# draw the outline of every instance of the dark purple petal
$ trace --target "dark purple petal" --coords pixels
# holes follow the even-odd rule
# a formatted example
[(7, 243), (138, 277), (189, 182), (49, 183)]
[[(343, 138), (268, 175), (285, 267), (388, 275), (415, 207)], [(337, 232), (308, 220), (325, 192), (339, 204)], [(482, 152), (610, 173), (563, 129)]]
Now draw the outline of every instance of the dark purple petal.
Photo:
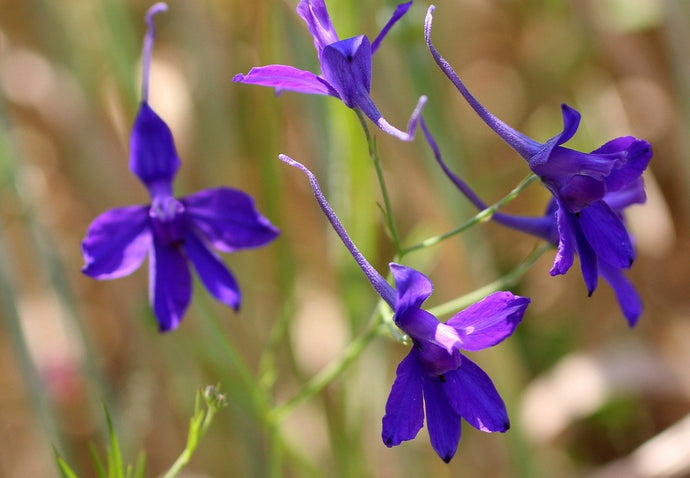
[(191, 298), (191, 279), (186, 258), (179, 247), (170, 247), (162, 246), (155, 241), (149, 264), (149, 289), (152, 306), (162, 332), (173, 330), (179, 325), (188, 306)]
[(238, 284), (233, 276), (218, 256), (211, 251), (193, 232), (189, 232), (185, 237), (184, 248), (187, 256), (194, 265), (197, 272), (202, 282), (208, 291), (218, 300), (238, 311), (240, 304), (240, 292)]
[(223, 252), (233, 252), (240, 249), (263, 246), (274, 239), (279, 235), (279, 230), (257, 211), (252, 197), (242, 191), (224, 187), (212, 189), (207, 189), (185, 197), (180, 200), (186, 209), (188, 219), (193, 227), (200, 231), (209, 242), (217, 249)]
[(377, 36), (375, 40), (371, 43), (372, 54), (376, 52), (380, 45), (380, 44), (394, 24), (403, 16), (406, 14), (413, 2), (409, 0), (409, 2), (402, 4), (398, 5), (392, 16)]
[(321, 64), (322, 74), (324, 78), (339, 94), (342, 101), (350, 108), (358, 107), (360, 103), (366, 103), (368, 98), (371, 85), (371, 77), (372, 59), (371, 46), (366, 36), (362, 35), (329, 44), (323, 51), (323, 56)]
[(601, 261), (600, 266), (601, 276), (610, 284), (614, 291), (620, 306), (630, 326), (633, 327), (637, 323), (642, 312), (643, 306), (639, 295), (629, 280), (624, 275), (621, 270), (605, 263)]
[(516, 296), (509, 292), (501, 291), (492, 294), (458, 313), (445, 323), (453, 328), (459, 333), (462, 343), (461, 347), (466, 350), (473, 351), (479, 350), (496, 345), (512, 334), (515, 329), (522, 319), (525, 311), (530, 302), (528, 298)]
[(564, 274), (568, 271), (574, 262), (575, 242), (574, 230), (570, 218), (570, 214), (560, 203), (556, 213), (559, 239), (558, 242), (558, 250), (552, 267), (550, 273), (552, 276)]
[(615, 267), (630, 268), (634, 259), (634, 250), (628, 233), (620, 217), (603, 201), (598, 201), (579, 212), (578, 223), (587, 240), (600, 260), (604, 261)]
[(578, 111), (566, 104), (562, 104), (561, 107), (564, 126), (562, 132), (548, 140), (538, 152), (528, 159), (530, 167), (533, 168), (540, 166), (551, 160), (552, 149), (568, 141), (576, 132), (580, 122), (581, 116)]
[(139, 267), (148, 253), (151, 243), (151, 232), (148, 226), (148, 206), (132, 206), (130, 207), (113, 209), (98, 216), (90, 225), (81, 246), (85, 263), (82, 272), (96, 279), (114, 279), (128, 275)]
[(417, 270), (395, 263), (390, 263), (389, 266), (393, 276), (394, 280), (397, 297), (395, 309), (396, 313), (403, 313), (409, 309), (420, 308), (422, 304), (431, 294), (433, 290), (433, 285), (429, 278)]
[(331, 22), (324, 0), (301, 0), (297, 6), (296, 10), (299, 15), (306, 23), (309, 31), (313, 37), (315, 46), (320, 60), (323, 50), (326, 46), (339, 40), (334, 27)]
[(463, 355), (461, 368), (444, 374), (445, 381), (443, 387), (450, 403), (454, 410), (472, 426), (482, 431), (489, 432), (504, 432), (509, 428), (510, 424), (504, 403), (487, 374), (478, 366)]
[(644, 181), (641, 176), (623, 188), (616, 191), (607, 193), (603, 199), (609, 206), (613, 210), (619, 213), (623, 211), (626, 208), (634, 204), (641, 204), (646, 202), (646, 195), (644, 187)]
[(253, 84), (263, 86), (272, 87), (276, 89), (276, 93), (280, 93), (284, 90), (293, 91), (306, 94), (313, 94), (330, 95), (339, 97), (336, 91), (324, 80), (312, 72), (301, 70), (291, 66), (283, 65), (270, 65), (261, 67), (255, 67), (250, 70), (247, 75), (239, 74), (234, 77), (232, 81), (248, 84)]
[(575, 225), (574, 229), (578, 255), (580, 260), (581, 270), (586, 287), (590, 296), (593, 293), (597, 286), (598, 280), (598, 262), (597, 255), (589, 243), (581, 229), (577, 223), (577, 218), (572, 221)]
[(578, 111), (566, 104), (562, 104), (561, 107), (564, 127), (562, 132), (557, 137), (558, 139), (556, 144), (559, 145), (563, 144), (573, 137), (577, 130), (581, 119), (581, 115)]
[(417, 350), (413, 347), (409, 354), (402, 360), (398, 366), (395, 379), (385, 407), (385, 414), (382, 420), (382, 440), (387, 447), (397, 446), (403, 441), (413, 439), (422, 427), (424, 420), (422, 382), (424, 373), (419, 362)]
[(428, 432), (432, 446), (444, 462), (448, 463), (453, 457), (457, 449), (461, 434), (461, 417), (450, 405), (443, 386), (443, 377), (424, 375), (423, 380), (423, 388)]
[(450, 332), (438, 337), (442, 342), (432, 340), (423, 342), (415, 341), (415, 343), (420, 349), (419, 358), (426, 374), (437, 376), (458, 368), (461, 364), (463, 356), (460, 352), (460, 341), (454, 329), (441, 324), (436, 331)]
[(575, 213), (585, 208), (594, 202), (603, 198), (606, 192), (606, 186), (604, 181), (595, 179), (589, 176), (581, 175), (575, 175), (568, 180), (562, 188), (557, 193), (563, 205), (571, 212)]
[(130, 169), (147, 187), (156, 182), (171, 183), (180, 165), (180, 160), (176, 151), (172, 134), (168, 126), (150, 107), (146, 102), (142, 102), (133, 127), (130, 140)]
[(617, 138), (608, 142), (590, 154), (613, 155), (619, 157), (615, 167), (606, 179), (606, 185), (609, 192), (613, 192), (623, 188), (640, 177), (651, 159), (653, 153), (651, 146), (648, 142), (629, 136)]

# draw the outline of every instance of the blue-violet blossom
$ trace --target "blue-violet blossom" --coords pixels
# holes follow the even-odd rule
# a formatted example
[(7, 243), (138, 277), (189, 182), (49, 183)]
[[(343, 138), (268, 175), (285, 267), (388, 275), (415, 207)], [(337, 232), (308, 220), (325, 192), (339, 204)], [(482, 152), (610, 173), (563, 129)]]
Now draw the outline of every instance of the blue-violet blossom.
[(392, 126), (381, 114), (370, 96), (372, 69), (372, 57), (390, 28), (408, 11), (412, 1), (399, 5), (388, 22), (372, 43), (365, 35), (340, 40), (330, 19), (324, 0), (301, 0), (296, 9), (298, 14), (305, 22), (314, 40), (321, 71), (319, 75), (287, 65), (271, 65), (252, 68), (247, 75), (237, 74), (232, 81), (263, 86), (273, 87), (278, 94), (285, 90), (308, 94), (330, 95), (342, 100), (346, 106), (361, 111), (383, 131), (405, 141), (413, 140), (419, 116), (427, 98), (423, 96), (419, 98), (418, 103), (410, 118), (407, 131), (404, 132)]
[(625, 190), (639, 179), (651, 159), (652, 149), (648, 142), (629, 136), (613, 139), (590, 153), (584, 153), (561, 146), (575, 134), (580, 120), (580, 113), (563, 103), (562, 110), (564, 125), (563, 131), (544, 143), (540, 143), (515, 130), (494, 116), (472, 96), (453, 69), (432, 45), (430, 38), (434, 6), (430, 6), (425, 21), (425, 38), (429, 49), (438, 65), (484, 122), (528, 162), (530, 169), (538, 176), (554, 197), (558, 240), (558, 249), (550, 274), (555, 275), (566, 273), (573, 264), (575, 251), (579, 254), (583, 278), (590, 294), (596, 289), (599, 270), (606, 266), (616, 270), (630, 267), (634, 259), (634, 251), (630, 236), (619, 214), (605, 200), (606, 195)]
[(223, 187), (205, 190), (176, 200), (172, 193), (172, 182), (180, 164), (170, 129), (148, 104), (148, 85), (151, 54), (155, 34), (154, 15), (168, 9), (164, 3), (157, 3), (149, 9), (146, 15), (147, 31), (144, 41), (143, 56), (142, 102), (134, 124), (130, 142), (130, 169), (146, 186), (151, 197), (151, 204), (112, 209), (97, 217), (90, 226), (82, 243), (82, 250), (85, 262), (82, 272), (96, 279), (114, 279), (128, 275), (139, 267), (149, 254), (149, 284), (150, 300), (161, 331), (170, 331), (178, 326), (190, 301), (191, 295), (191, 278), (188, 266), (188, 259), (193, 264), (203, 283), (212, 295), (221, 302), (237, 310), (240, 304), (240, 292), (236, 280), (210, 246), (224, 252), (232, 252), (245, 248), (263, 246), (277, 237), (280, 231), (256, 210), (253, 199), (242, 191)]
[(394, 288), (375, 270), (355, 246), (323, 195), (315, 177), (306, 167), (283, 154), (280, 159), (290, 165), (299, 168), (308, 176), (315, 196), (323, 212), (378, 294), (394, 311), (393, 322), (412, 339), (413, 347), (397, 368), (396, 377), (386, 404), (382, 425), (382, 438), (385, 445), (391, 447), (414, 438), (422, 427), (426, 408), (427, 427), (433, 448), (445, 462), (449, 462), (455, 454), (460, 439), (462, 418), (477, 429), (487, 432), (504, 432), (510, 427), (505, 405), (488, 375), (477, 365), (464, 355), (461, 350), (476, 351), (496, 345), (512, 334), (524, 315), (529, 299), (506, 292), (496, 292), (455, 315), (445, 323), (439, 322), (435, 316), (422, 309), (422, 305), (432, 292), (432, 283), (423, 273), (393, 262), (389, 265), (395, 284)]
[[(631, 327), (636, 324), (642, 312), (642, 302), (631, 282), (625, 276), (622, 269), (626, 268), (607, 262), (606, 255), (595, 253), (594, 244), (599, 240), (599, 236), (593, 226), (583, 219), (582, 213), (576, 214), (565, 213), (571, 229), (566, 233), (573, 236), (566, 239), (574, 242), (576, 251), (580, 257), (582, 271), (586, 283), (593, 280), (595, 285), (599, 274), (611, 285), (624, 315)], [(539, 237), (557, 246), (562, 239), (563, 230), (559, 228), (558, 217), (559, 205), (558, 200), (554, 197), (549, 202), (543, 216), (533, 217), (504, 213), (497, 211), (492, 214), (491, 219), (503, 225)], [(620, 222), (624, 224), (623, 217), (624, 209), (634, 204), (640, 204), (646, 201), (643, 178), (638, 177), (619, 189), (605, 194), (602, 199), (606, 206), (614, 212)], [(487, 205), (461, 178), (451, 171), (443, 160), (437, 144), (422, 118), (421, 127), (438, 163), (449, 178), (464, 195), (480, 210), (487, 209)], [(608, 224), (606, 219), (588, 216), (590, 208), (584, 208), (585, 218), (590, 217), (593, 222), (602, 220), (600, 227), (605, 228)], [(588, 274), (595, 274), (593, 278), (588, 278)]]

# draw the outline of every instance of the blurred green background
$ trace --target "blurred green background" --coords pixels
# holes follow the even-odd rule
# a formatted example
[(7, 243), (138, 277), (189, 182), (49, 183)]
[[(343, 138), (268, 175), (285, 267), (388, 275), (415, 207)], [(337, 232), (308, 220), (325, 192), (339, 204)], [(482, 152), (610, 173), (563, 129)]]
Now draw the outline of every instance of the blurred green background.
[[(534, 300), (514, 338), (473, 358), (486, 369), (506, 401), (513, 424), (507, 435), (487, 435), (465, 425), (459, 451), (447, 466), (432, 451), (424, 429), (415, 440), (387, 450), (380, 440), (380, 421), (397, 363), (409, 349), (381, 336), (326, 391), (297, 407), (281, 426), (282, 446), (270, 442), (246, 380), (262, 376), (261, 386), (280, 404), (330, 361), (364, 328), (376, 302), (375, 294), (326, 223), (302, 174), (276, 160), (284, 152), (312, 168), (357, 245), (381, 272), (395, 252), (384, 231), (375, 176), (355, 114), (335, 99), (287, 93), (277, 98), (270, 89), (232, 83), (232, 76), (258, 65), (281, 63), (315, 71), (318, 67), (310, 35), (294, 10), (297, 1), (170, 0), (170, 10), (157, 18), (158, 35), (153, 57), (150, 103), (172, 128), (183, 163), (175, 185), (178, 195), (221, 184), (240, 188), (256, 197), (260, 210), (284, 231), (270, 247), (225, 257), (243, 289), (244, 303), (239, 315), (213, 302), (197, 281), (192, 305), (178, 331), (160, 336), (148, 307), (146, 267), (118, 281), (96, 282), (82, 275), (79, 244), (92, 218), (109, 208), (148, 201), (145, 190), (128, 170), (128, 137), (138, 102), (143, 16), (150, 3), (131, 0), (0, 0), (0, 315), (0, 477), (57, 476), (52, 445), (84, 476), (93, 476), (88, 443), (104, 444), (105, 421), (100, 403), (107, 403), (128, 460), (145, 449), (149, 477), (163, 473), (183, 448), (196, 389), (220, 381), (230, 401), (201, 444), (185, 476), (262, 477), (278, 472), (285, 476), (390, 477), (653, 477), (690, 476), (690, 211), (690, 2), (679, 0), (438, 0), (432, 39), (474, 93), (495, 115), (540, 141), (561, 130), (560, 102), (566, 102), (583, 113), (582, 125), (570, 146), (589, 151), (615, 136), (632, 134), (652, 142), (655, 154), (646, 176), (648, 204), (631, 208), (628, 223), (636, 237), (638, 257), (629, 275), (644, 298), (645, 311), (637, 328), (629, 330), (606, 282), (588, 299), (577, 264), (565, 278), (547, 275), (554, 253), (547, 252), (513, 290)], [(489, 203), (500, 199), (528, 173), (526, 164), (483, 124), (437, 68), (424, 44), (422, 28), (428, 2), (416, 0), (410, 12), (393, 28), (374, 58), (372, 96), (389, 122), (403, 129), (419, 95), (430, 96), (424, 114), (449, 164)], [(375, 130), (397, 223), (406, 244), (450, 230), (475, 213), (437, 168), (422, 138), (404, 144)], [(442, 303), (494, 280), (520, 263), (535, 246), (535, 239), (485, 223), (428, 250), (410, 255), (405, 262), (424, 271), (436, 284), (430, 305)], [(326, 2), (341, 39), (365, 32), (373, 40), (397, 2), (331, 0)], [(541, 215), (549, 195), (535, 184), (506, 208), (510, 211)], [(267, 464), (277, 449), (283, 453), (277, 471)]]

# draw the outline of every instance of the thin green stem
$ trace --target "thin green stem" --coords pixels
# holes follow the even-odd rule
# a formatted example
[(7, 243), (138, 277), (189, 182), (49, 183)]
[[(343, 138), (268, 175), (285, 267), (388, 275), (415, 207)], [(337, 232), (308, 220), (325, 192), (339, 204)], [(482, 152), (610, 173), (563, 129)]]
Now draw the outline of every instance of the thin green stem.
[(399, 258), (414, 251), (433, 246), (470, 228), (478, 223), (489, 221), (497, 210), (513, 200), (528, 186), (533, 182), (539, 178), (535, 175), (530, 173), (527, 177), (522, 180), (510, 193), (500, 200), (492, 205), (481, 211), (469, 220), (452, 230), (443, 234), (431, 237), (419, 243), (404, 249), (399, 252)]
[(342, 373), (361, 353), (364, 349), (380, 332), (380, 327), (382, 323), (382, 317), (377, 306), (369, 323), (365, 330), (347, 346), (339, 358), (332, 361), (308, 382), (289, 400), (275, 407), (270, 413), (270, 421), (278, 423), (300, 404), (318, 393)]
[(165, 474), (163, 478), (174, 478), (189, 462), (198, 444), (198, 440), (204, 435), (213, 418), (214, 413), (210, 408), (205, 415), (203, 422), (198, 431), (197, 441), (189, 444), (178, 457), (171, 467)]
[(468, 294), (429, 309), (428, 312), (438, 317), (446, 315), (463, 309), (492, 293), (510, 287), (515, 284), (544, 253), (554, 247), (551, 243), (545, 243), (539, 247), (535, 248), (525, 260), (511, 271), (500, 278)]
[(367, 119), (360, 110), (355, 109), (355, 111), (365, 134), (368, 146), (368, 151), (374, 165), (384, 204), (385, 214), (388, 227), (398, 255), (402, 252), (400, 237), (395, 224), (392, 208), (378, 151), (375, 139), (371, 134), (367, 124)]

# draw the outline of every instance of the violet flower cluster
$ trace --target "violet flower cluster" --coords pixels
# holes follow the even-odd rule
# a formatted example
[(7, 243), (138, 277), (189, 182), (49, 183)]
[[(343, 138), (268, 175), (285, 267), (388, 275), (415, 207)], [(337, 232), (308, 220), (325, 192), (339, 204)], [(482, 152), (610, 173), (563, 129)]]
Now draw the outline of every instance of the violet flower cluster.
[(278, 236), (279, 230), (257, 211), (251, 196), (239, 190), (225, 187), (204, 190), (178, 199), (173, 196), (172, 184), (180, 163), (170, 129), (148, 104), (149, 74), (155, 30), (154, 15), (167, 9), (165, 4), (159, 3), (150, 8), (146, 16), (147, 32), (144, 40), (143, 57), (142, 99), (130, 139), (130, 169), (146, 187), (151, 197), (151, 204), (112, 209), (98, 216), (91, 224), (82, 243), (84, 262), (83, 273), (97, 279), (114, 279), (129, 275), (149, 256), (149, 287), (150, 301), (161, 332), (172, 330), (178, 326), (190, 302), (192, 286), (188, 263), (192, 263), (205, 287), (218, 300), (236, 310), (240, 308), (241, 296), (237, 281), (212, 248), (226, 253), (266, 245)]
[[(580, 120), (580, 113), (567, 105), (562, 105), (564, 127), (562, 132), (544, 143), (540, 143), (513, 129), (491, 114), (467, 89), (453, 69), (434, 47), (430, 38), (434, 6), (430, 6), (425, 21), (425, 39), (434, 60), (484, 122), (527, 161), (529, 167), (540, 179), (553, 196), (544, 218), (517, 218), (502, 214), (493, 215), (496, 221), (535, 235), (557, 244), (558, 249), (550, 275), (565, 274), (573, 264), (575, 252), (579, 257), (583, 278), (590, 296), (596, 288), (599, 274), (612, 286), (626, 318), (631, 326), (637, 322), (642, 310), (640, 297), (621, 271), (631, 267), (634, 259), (634, 250), (631, 237), (623, 222), (622, 210), (632, 204), (645, 202), (645, 194), (641, 176), (653, 155), (649, 142), (629, 136), (613, 139), (590, 153), (584, 153), (561, 146), (575, 134)], [(457, 176), (453, 175), (441, 160), (440, 153), (428, 130), (424, 128), (426, 135), (443, 169), (476, 206), (482, 209), (486, 206)]]
[(372, 57), (391, 28), (408, 10), (413, 1), (399, 5), (380, 33), (371, 43), (366, 35), (359, 35), (348, 39), (340, 40), (331, 21), (324, 0), (301, 0), (297, 6), (297, 13), (305, 22), (312, 36), (317, 53), (321, 72), (320, 76), (288, 65), (272, 65), (252, 68), (247, 75), (239, 74), (232, 79), (237, 82), (273, 87), (278, 95), (285, 90), (308, 94), (330, 95), (340, 99), (347, 106), (362, 112), (383, 131), (405, 141), (413, 140), (421, 110), (428, 99), (421, 95), (409, 121), (407, 131), (401, 131), (390, 124), (381, 114), (370, 96), (372, 71)]
[(282, 161), (303, 171), (308, 177), (317, 201), (330, 223), (373, 287), (394, 312), (393, 323), (411, 338), (413, 345), (407, 356), (401, 361), (385, 408), (386, 412), (382, 422), (382, 439), (387, 446), (391, 447), (414, 438), (422, 427), (425, 414), (432, 447), (445, 462), (449, 462), (455, 454), (461, 435), (461, 418), (477, 429), (487, 432), (505, 432), (510, 426), (505, 405), (488, 375), (460, 351), (477, 351), (494, 346), (510, 336), (521, 321), (530, 300), (507, 292), (497, 292), (464, 310), (460, 311), (445, 323), (439, 322), (437, 318), (422, 308), (423, 302), (431, 295), (433, 286), (429, 278), (417, 270), (395, 263), (389, 263), (395, 286), (391, 286), (371, 265), (354, 244), (325, 198), (315, 177), (306, 167), (289, 157), (281, 154)]
[[(152, 203), (113, 209), (100, 215), (91, 224), (82, 243), (84, 273), (96, 279), (114, 279), (133, 273), (148, 256), (150, 301), (161, 332), (177, 328), (191, 300), (190, 261), (207, 290), (221, 302), (237, 311), (241, 298), (238, 283), (217, 253), (264, 246), (277, 237), (280, 231), (258, 212), (250, 195), (224, 186), (178, 198), (173, 195), (173, 180), (181, 164), (170, 129), (148, 104), (149, 74), (155, 31), (153, 17), (168, 7), (159, 3), (148, 9), (143, 51), (142, 101), (131, 134), (129, 167), (149, 191)], [(521, 321), (531, 300), (506, 291), (494, 292), (443, 322), (422, 307), (433, 291), (432, 281), (421, 272), (396, 262), (389, 263), (392, 285), (363, 257), (324, 196), (315, 175), (302, 164), (283, 154), (279, 159), (306, 174), (320, 208), (376, 292), (393, 312), (392, 322), (408, 336), (413, 346), (398, 366), (382, 419), (382, 441), (388, 448), (414, 438), (426, 422), (432, 446), (441, 459), (449, 463), (457, 450), (463, 420), (483, 432), (506, 432), (510, 423), (504, 402), (489, 376), (463, 353), (491, 348), (512, 335)], [(551, 275), (566, 274), (577, 255), (589, 295), (596, 289), (600, 274), (612, 287), (631, 327), (638, 321), (642, 310), (641, 299), (623, 271), (632, 267), (635, 248), (621, 215), (628, 206), (646, 201), (642, 176), (653, 154), (649, 142), (628, 136), (614, 139), (588, 154), (562, 146), (576, 133), (581, 114), (567, 105), (562, 105), (563, 131), (542, 144), (504, 124), (475, 99), (431, 42), (433, 6), (429, 7), (423, 33), (433, 59), (483, 121), (525, 160), (553, 196), (542, 216), (526, 217), (494, 212), (493, 221), (536, 236), (558, 246)], [(371, 97), (372, 57), (391, 28), (409, 11), (412, 1), (399, 5), (373, 42), (365, 35), (339, 40), (323, 0), (301, 0), (296, 9), (312, 36), (320, 67), (319, 74), (284, 65), (258, 66), (233, 78), (235, 82), (272, 87), (278, 93), (285, 91), (333, 96), (371, 120), (384, 132), (404, 141), (412, 141), (419, 122), (442, 170), (479, 210), (488, 207), (473, 190), (447, 166), (433, 137), (420, 115), (427, 98), (421, 95), (405, 132), (396, 128), (385, 119)]]

